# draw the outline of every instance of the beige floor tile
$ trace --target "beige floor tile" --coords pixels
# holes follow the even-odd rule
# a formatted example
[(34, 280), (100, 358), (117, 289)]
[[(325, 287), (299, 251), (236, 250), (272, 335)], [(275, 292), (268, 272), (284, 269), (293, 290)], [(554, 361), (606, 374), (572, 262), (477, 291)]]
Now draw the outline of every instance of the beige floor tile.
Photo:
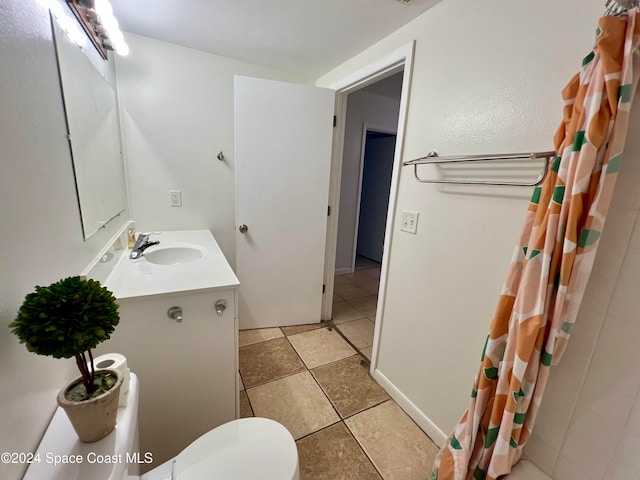
[(365, 268), (361, 270), (357, 270), (354, 273), (345, 275), (343, 276), (345, 277), (355, 284), (358, 285), (361, 283), (371, 282), (376, 280), (375, 277), (367, 273)]
[(369, 295), (378, 295), (379, 289), (379, 280), (372, 278), (368, 281), (363, 281), (356, 284), (356, 286), (363, 290)]
[(305, 371), (301, 373), (270, 382), (247, 390), (247, 394), (255, 415), (259, 417), (271, 418), (285, 426), (296, 440), (300, 438), (337, 422), (339, 418), (333, 407), (309, 372)]
[(372, 480), (381, 479), (379, 474), (346, 427), (342, 421), (297, 441), (299, 460), (300, 480)]
[(241, 391), (245, 390), (244, 384), (240, 375), (238, 371), (238, 385), (239, 391)]
[(324, 325), (320, 322), (312, 324), (305, 325), (301, 325), (281, 327), (280, 328), (286, 336), (294, 335), (300, 333), (320, 328)]
[(360, 349), (360, 352), (370, 361), (371, 361), (372, 351), (372, 347), (365, 347), (367, 348)]
[(438, 448), (402, 410), (396, 403), (391, 400), (353, 416), (345, 421), (347, 425), (385, 480), (423, 480), (428, 478)]
[(286, 338), (279, 338), (239, 348), (239, 355), (240, 373), (246, 389), (263, 383), (305, 370), (304, 364), (294, 349)]
[(332, 311), (332, 315), (334, 323), (337, 324), (361, 318), (367, 316), (361, 312), (353, 307), (350, 303), (346, 302), (341, 302), (333, 304)]
[(378, 267), (368, 268), (361, 270), (364, 273), (369, 276), (378, 280), (380, 279), (381, 269), (379, 266)]
[(261, 329), (241, 330), (239, 332), (239, 346), (241, 347), (269, 340), (276, 338), (283, 337), (284, 335), (280, 328), (265, 328)]
[(298, 354), (309, 369), (345, 358), (356, 353), (354, 349), (334, 330), (330, 331), (326, 328), (319, 329), (294, 335), (288, 338)]
[(348, 303), (365, 316), (375, 316), (377, 310), (377, 306), (378, 298), (374, 295), (363, 297), (349, 300)]
[(240, 418), (246, 418), (254, 416), (249, 402), (248, 397), (245, 391), (241, 391), (240, 394)]
[(341, 332), (355, 347), (359, 349), (371, 346), (373, 344), (374, 328), (374, 324), (367, 318), (364, 318), (340, 324), (338, 328), (339, 328)]
[(346, 418), (389, 399), (388, 395), (369, 374), (367, 365), (363, 365), (359, 354), (339, 361), (313, 369), (312, 373), (342, 418)]
[(371, 295), (370, 290), (367, 290), (357, 285), (353, 284), (346, 284), (346, 285), (335, 286), (335, 291), (342, 299), (349, 300), (353, 298), (358, 298), (367, 296)]
[(336, 286), (348, 284), (352, 283), (352, 282), (347, 276), (343, 275), (338, 275), (334, 277), (334, 287)]
[(333, 302), (334, 304), (337, 303), (344, 301), (344, 299), (337, 294), (335, 292), (333, 295)]

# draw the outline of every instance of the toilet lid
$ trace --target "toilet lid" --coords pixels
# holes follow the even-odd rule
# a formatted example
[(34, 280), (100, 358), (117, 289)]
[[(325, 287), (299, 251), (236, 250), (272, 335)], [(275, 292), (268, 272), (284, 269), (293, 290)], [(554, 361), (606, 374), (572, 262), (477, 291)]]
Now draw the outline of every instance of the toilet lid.
[(262, 418), (246, 418), (229, 422), (210, 431), (193, 442), (176, 457), (175, 469), (178, 480), (199, 480), (211, 478), (248, 480), (289, 479), (297, 478), (298, 462), (297, 448), (294, 439), (286, 428), (273, 420)]

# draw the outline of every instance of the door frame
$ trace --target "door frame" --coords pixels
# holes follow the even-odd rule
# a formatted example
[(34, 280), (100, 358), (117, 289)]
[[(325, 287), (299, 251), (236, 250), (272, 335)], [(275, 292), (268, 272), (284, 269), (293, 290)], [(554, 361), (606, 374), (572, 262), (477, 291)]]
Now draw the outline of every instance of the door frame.
[(365, 151), (367, 139), (367, 133), (372, 132), (388, 134), (396, 136), (396, 143), (397, 141), (397, 130), (390, 129), (387, 127), (363, 122), (359, 167), (359, 172), (357, 188), (357, 194), (356, 211), (354, 235), (352, 253), (351, 269), (352, 273), (355, 272), (355, 266), (357, 255), (357, 251), (359, 221), (361, 205), (362, 186), (365, 161)]
[[(329, 196), (329, 205), (334, 212), (339, 212), (339, 202), (347, 104), (347, 95), (400, 71), (403, 71), (403, 77), (392, 178), (389, 200), (379, 291), (370, 370), (372, 374), (376, 370), (378, 353), (385, 301), (389, 266), (389, 253), (392, 240), (392, 230), (395, 220), (395, 215), (403, 150), (415, 45), (415, 39), (330, 85), (336, 92), (336, 102), (335, 106), (336, 124), (332, 144), (332, 153)], [(325, 290), (322, 306), (321, 319), (326, 320), (332, 319), (332, 311), (337, 240), (338, 215), (334, 214), (328, 217), (324, 280)]]

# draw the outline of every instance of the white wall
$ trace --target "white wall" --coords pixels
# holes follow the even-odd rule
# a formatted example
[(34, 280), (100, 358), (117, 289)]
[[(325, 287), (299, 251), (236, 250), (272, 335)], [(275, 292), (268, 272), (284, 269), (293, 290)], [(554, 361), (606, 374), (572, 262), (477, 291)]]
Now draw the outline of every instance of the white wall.
[(394, 132), (397, 128), (400, 103), (398, 99), (394, 99), (360, 90), (349, 95), (345, 128), (341, 184), (336, 257), (336, 274), (350, 273), (353, 266), (353, 247), (356, 234), (357, 209), (358, 205), (358, 185), (360, 174), (360, 169), (363, 126), (365, 122)]
[[(195, 229), (211, 229), (230, 264), (235, 265), (235, 226), (233, 112), (233, 78), (235, 74), (281, 80), (296, 81), (300, 79), (292, 75), (192, 49), (128, 33), (126, 37), (131, 52), (128, 56), (118, 58), (116, 65), (124, 132), (124, 147), (127, 167), (131, 210), (137, 231)], [(182, 208), (169, 207), (169, 192), (173, 189), (182, 190)], [(223, 151), (226, 159), (221, 162), (215, 157), (219, 151)]]
[[(102, 230), (88, 241), (83, 240), (69, 147), (49, 15), (45, 2), (25, 2), (17, 0), (3, 0), (0, 6), (0, 143), (0, 248), (0, 393), (0, 452), (29, 452), (35, 450), (56, 406), (56, 396), (59, 389), (77, 374), (74, 360), (56, 360), (31, 354), (6, 327), (14, 318), (26, 294), (32, 291), (35, 285), (46, 285), (66, 276), (78, 274), (89, 262), (126, 219), (118, 220), (106, 230)], [(0, 463), (0, 479), (20, 478), (26, 466)], [(65, 1), (50, 2), (64, 7)]]
[[(436, 148), (441, 155), (549, 150), (562, 114), (561, 91), (592, 47), (597, 21), (603, 11), (603, 2), (571, 0), (561, 4), (548, 0), (537, 2), (493, 0), (478, 3), (448, 0), (316, 81), (319, 86), (329, 85), (415, 38), (416, 46), (403, 160), (420, 157)], [(465, 410), (482, 348), (511, 254), (523, 221), (531, 190), (475, 189), (470, 196), (460, 189), (445, 189), (417, 183), (410, 168), (402, 169), (390, 249), (390, 264), (377, 367), (412, 407), (415, 419), (441, 443)], [(639, 477), (640, 463), (636, 453), (640, 447), (640, 370), (635, 350), (640, 338), (638, 287), (640, 283), (640, 227), (638, 223), (640, 169), (634, 161), (640, 154), (638, 141), (628, 147), (616, 197), (575, 333), (563, 363), (554, 370), (535, 433), (526, 453), (559, 480)], [(400, 233), (398, 212), (404, 209), (420, 211), (417, 236)], [(634, 108), (630, 137), (640, 121), (639, 107)]]

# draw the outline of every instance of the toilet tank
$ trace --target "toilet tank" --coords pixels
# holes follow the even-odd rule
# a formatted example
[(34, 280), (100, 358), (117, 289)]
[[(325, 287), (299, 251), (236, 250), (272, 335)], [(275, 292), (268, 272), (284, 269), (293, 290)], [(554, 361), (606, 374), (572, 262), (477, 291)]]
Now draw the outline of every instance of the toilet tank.
[(137, 444), (139, 386), (137, 376), (131, 372), (128, 400), (127, 405), (118, 408), (115, 430), (103, 439), (92, 443), (84, 443), (79, 440), (65, 412), (58, 407), (43, 437), (23, 480), (121, 480), (137, 472), (139, 463), (145, 461), (145, 457), (132, 453), (137, 451)]

